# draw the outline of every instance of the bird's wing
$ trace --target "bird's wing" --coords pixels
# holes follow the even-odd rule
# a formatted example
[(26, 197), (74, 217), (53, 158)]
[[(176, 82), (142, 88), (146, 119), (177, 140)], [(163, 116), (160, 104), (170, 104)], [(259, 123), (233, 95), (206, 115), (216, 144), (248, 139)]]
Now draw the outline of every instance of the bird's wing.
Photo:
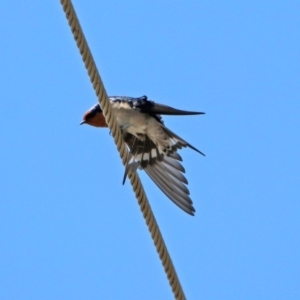
[(119, 96), (110, 96), (110, 101), (115, 102), (126, 102), (131, 108), (139, 110), (142, 113), (146, 113), (153, 116), (154, 115), (192, 115), (205, 114), (202, 112), (198, 112), (181, 110), (173, 108), (169, 106), (157, 103), (153, 101), (148, 100), (147, 96), (144, 96), (136, 98), (131, 97)]
[(183, 210), (189, 214), (194, 215), (195, 210), (192, 204), (192, 201), (189, 196), (189, 191), (186, 185), (188, 184), (187, 180), (183, 174), (185, 170), (181, 163), (182, 159), (180, 155), (176, 152), (177, 148), (189, 146), (191, 145), (176, 136), (176, 138), (180, 139), (177, 144), (174, 144), (172, 152), (169, 151), (167, 154), (162, 153), (159, 149), (146, 134), (143, 141), (128, 133), (123, 136), (130, 150), (131, 159), (125, 169), (124, 181), (129, 170), (135, 171), (138, 167), (144, 170), (148, 175), (167, 197)]

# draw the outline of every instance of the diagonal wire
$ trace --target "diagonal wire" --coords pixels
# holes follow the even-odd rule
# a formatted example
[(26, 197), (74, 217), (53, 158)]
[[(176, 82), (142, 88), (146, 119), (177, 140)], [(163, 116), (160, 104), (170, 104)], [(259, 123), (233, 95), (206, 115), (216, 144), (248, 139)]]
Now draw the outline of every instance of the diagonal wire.
[[(71, 0), (60, 0), (62, 6), (76, 42), (91, 81), (109, 128), (111, 132), (123, 163), (125, 165), (128, 159), (128, 151), (125, 145), (120, 129), (112, 112), (110, 103), (108, 99), (107, 94), (98, 71), (77, 17), (73, 6)], [(155, 218), (142, 185), (138, 175), (135, 173), (130, 172), (128, 175), (139, 205), (144, 217), (154, 243), (164, 268), (175, 298), (181, 300), (186, 299), (182, 288), (170, 256)]]

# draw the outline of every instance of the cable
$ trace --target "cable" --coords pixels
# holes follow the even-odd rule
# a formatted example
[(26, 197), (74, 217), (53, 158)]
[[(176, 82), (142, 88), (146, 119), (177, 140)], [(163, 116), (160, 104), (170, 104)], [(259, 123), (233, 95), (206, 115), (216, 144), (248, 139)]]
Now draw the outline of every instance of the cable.
[[(74, 37), (91, 81), (109, 128), (113, 137), (121, 158), (124, 165), (126, 165), (128, 158), (128, 151), (122, 137), (121, 131), (112, 112), (111, 106), (105, 89), (93, 58), (82, 30), (73, 6), (71, 0), (61, 0), (62, 6)], [(162, 263), (174, 295), (175, 299), (186, 299), (182, 288), (170, 256), (157, 223), (142, 185), (138, 175), (135, 173), (130, 172), (128, 176), (149, 230)]]

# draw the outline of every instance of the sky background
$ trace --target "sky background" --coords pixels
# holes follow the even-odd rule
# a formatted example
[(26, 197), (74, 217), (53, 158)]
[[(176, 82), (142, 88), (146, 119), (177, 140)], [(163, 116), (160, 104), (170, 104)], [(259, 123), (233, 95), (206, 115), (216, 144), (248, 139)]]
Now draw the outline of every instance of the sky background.
[[(204, 111), (207, 115), (188, 117), (164, 117), (165, 125), (205, 153), (206, 158), (187, 148), (181, 151), (191, 194), (196, 210), (196, 217), (191, 217), (177, 207), (140, 171), (140, 176), (175, 266), (187, 299), (300, 299), (300, 157), (300, 1), (79, 1), (73, 3), (107, 91), (109, 95), (147, 96), (152, 100), (182, 109)], [(1, 1), (0, 6), (1, 65), (0, 72), (0, 199), (0, 299), (173, 299), (172, 293), (129, 182), (122, 186), (123, 166), (108, 130), (79, 125), (84, 112), (97, 101), (93, 90), (59, 1)]]

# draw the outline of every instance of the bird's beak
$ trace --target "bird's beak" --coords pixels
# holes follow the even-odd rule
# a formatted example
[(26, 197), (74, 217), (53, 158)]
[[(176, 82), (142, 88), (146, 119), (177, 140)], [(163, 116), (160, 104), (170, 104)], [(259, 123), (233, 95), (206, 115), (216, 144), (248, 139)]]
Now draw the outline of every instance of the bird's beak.
[(79, 124), (81, 125), (86, 123), (86, 121), (83, 121)]

